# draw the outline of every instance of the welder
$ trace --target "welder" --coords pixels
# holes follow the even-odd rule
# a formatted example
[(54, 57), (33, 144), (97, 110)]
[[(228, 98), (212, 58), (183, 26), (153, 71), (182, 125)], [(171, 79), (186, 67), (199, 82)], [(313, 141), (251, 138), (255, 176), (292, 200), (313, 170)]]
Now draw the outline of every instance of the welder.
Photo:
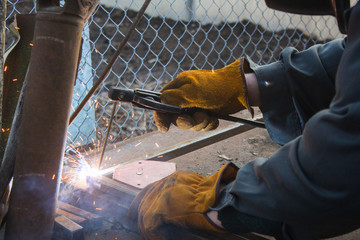
[[(170, 224), (207, 231), (242, 233), (253, 232), (273, 236), (277, 239), (289, 239), (302, 240), (321, 239), (345, 234), (360, 227), (360, 63), (360, 2), (351, 7), (347, 0), (266, 0), (267, 5), (271, 8), (293, 13), (322, 15), (329, 14), (336, 16), (339, 28), (347, 37), (310, 47), (302, 52), (290, 47), (283, 50), (278, 61), (268, 65), (258, 66), (245, 56), (218, 70), (193, 70), (182, 72), (161, 90), (161, 102), (188, 108), (206, 109), (219, 114), (231, 114), (247, 108), (251, 113), (253, 106), (260, 106), (267, 129), (272, 139), (283, 146), (268, 159), (261, 158), (255, 159), (239, 169), (233, 164), (224, 165), (218, 172), (209, 177), (193, 173), (179, 171), (160, 181), (150, 185), (141, 192), (134, 203), (138, 214), (137, 221), (139, 230), (145, 239), (173, 239), (166, 230), (166, 225)], [(218, 120), (205, 112), (199, 111), (191, 115), (173, 115), (155, 112), (155, 121), (160, 131), (167, 132), (171, 123), (180, 128), (199, 130), (210, 130), (218, 127)]]

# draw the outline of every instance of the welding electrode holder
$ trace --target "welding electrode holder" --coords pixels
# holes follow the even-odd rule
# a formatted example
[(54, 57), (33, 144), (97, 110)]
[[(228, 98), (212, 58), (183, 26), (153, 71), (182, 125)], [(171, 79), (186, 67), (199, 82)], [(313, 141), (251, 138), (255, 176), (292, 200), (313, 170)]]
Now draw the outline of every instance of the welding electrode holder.
[(193, 108), (182, 108), (178, 106), (167, 104), (161, 103), (161, 98), (160, 100), (161, 93), (148, 90), (140, 89), (127, 89), (115, 87), (110, 87), (108, 95), (109, 99), (113, 101), (122, 102), (129, 102), (138, 107), (152, 110), (165, 113), (178, 114), (191, 114), (197, 111), (207, 111), (211, 115), (219, 119), (240, 123), (260, 128), (265, 128), (265, 124), (260, 122), (253, 121), (236, 117), (227, 115), (219, 115), (209, 111), (203, 109)]

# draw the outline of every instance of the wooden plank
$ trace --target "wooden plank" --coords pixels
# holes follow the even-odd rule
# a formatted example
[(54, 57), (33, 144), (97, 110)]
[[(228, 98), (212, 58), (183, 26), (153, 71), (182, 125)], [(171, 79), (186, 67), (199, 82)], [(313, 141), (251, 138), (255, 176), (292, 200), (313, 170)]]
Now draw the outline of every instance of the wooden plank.
[(54, 229), (53, 236), (53, 240), (84, 240), (84, 236), (83, 227), (68, 218), (64, 216), (60, 215), (60, 216), (55, 217)]

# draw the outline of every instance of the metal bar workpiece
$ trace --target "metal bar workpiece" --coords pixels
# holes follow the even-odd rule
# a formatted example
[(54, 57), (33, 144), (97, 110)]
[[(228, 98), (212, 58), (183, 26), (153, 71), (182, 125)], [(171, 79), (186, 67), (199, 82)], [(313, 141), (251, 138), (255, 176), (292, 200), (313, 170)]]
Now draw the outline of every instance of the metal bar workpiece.
[[(210, 131), (205, 135), (199, 136), (189, 139), (182, 140), (171, 146), (166, 147), (157, 151), (150, 153), (147, 152), (147, 156), (137, 154), (133, 156), (132, 160), (121, 163), (114, 166), (106, 169), (106, 172), (111, 172), (115, 169), (122, 166), (141, 160), (147, 160), (168, 161), (175, 158), (218, 142), (223, 140), (245, 132), (249, 130), (256, 128), (249, 125), (237, 123), (233, 123), (223, 128)], [(125, 148), (127, 149), (132, 149), (139, 141), (135, 141), (130, 143), (131, 144)], [(254, 121), (262, 121), (262, 114), (253, 118)], [(146, 143), (143, 143), (144, 146)]]

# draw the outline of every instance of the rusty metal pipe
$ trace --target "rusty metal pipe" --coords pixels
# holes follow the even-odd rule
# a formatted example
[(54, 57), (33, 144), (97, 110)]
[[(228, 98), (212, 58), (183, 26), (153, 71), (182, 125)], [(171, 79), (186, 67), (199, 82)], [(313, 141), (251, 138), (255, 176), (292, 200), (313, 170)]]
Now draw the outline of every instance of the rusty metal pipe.
[(20, 239), (24, 240), (31, 239), (51, 239), (55, 214), (55, 209), (60, 179), (62, 161), (70, 112), (74, 83), (77, 69), (77, 65), (80, 49), (82, 32), (85, 22), (79, 15), (44, 11), (37, 14), (34, 35), (34, 43), (28, 71), (25, 80), (27, 86), (24, 95), (24, 102), (21, 125), (19, 132), (13, 185), (10, 200), (8, 219), (6, 226), (5, 239)]

